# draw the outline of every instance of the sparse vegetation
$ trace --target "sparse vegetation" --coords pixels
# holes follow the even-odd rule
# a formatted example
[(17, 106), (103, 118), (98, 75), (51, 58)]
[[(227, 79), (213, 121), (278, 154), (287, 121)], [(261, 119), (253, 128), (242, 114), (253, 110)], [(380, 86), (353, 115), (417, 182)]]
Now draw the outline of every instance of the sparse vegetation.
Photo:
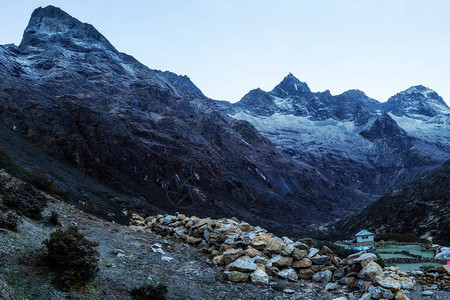
[(15, 214), (10, 211), (4, 212), (5, 211), (0, 211), (0, 228), (2, 228), (17, 232), (18, 230), (19, 218)]
[(35, 219), (40, 220), (42, 217), (42, 212), (45, 208), (47, 204), (47, 198), (38, 191), (32, 187), (28, 185), (24, 185), (22, 186), (16, 186), (11, 190), (6, 193), (3, 197), (3, 204), (16, 212), (21, 215)]
[(413, 242), (418, 242), (420, 239), (413, 233), (402, 233), (404, 234), (396, 233), (386, 233), (384, 234), (380, 234), (375, 237), (376, 242), (377, 241), (382, 241), (380, 240), (387, 241), (407, 242), (415, 243)]
[(53, 210), (50, 215), (49, 215), (47, 219), (47, 223), (52, 226), (61, 226), (61, 224), (59, 220), (59, 216), (57, 212)]
[(44, 241), (45, 249), (44, 261), (50, 270), (54, 271), (52, 283), (59, 288), (64, 289), (77, 286), (83, 286), (93, 279), (98, 272), (98, 258), (99, 254), (95, 248), (98, 244), (86, 239), (83, 233), (79, 232), (77, 226), (71, 226), (66, 230), (59, 229), (50, 235), (49, 239)]
[(168, 291), (166, 285), (160, 284), (156, 286), (148, 284), (145, 285), (131, 290), (130, 295), (134, 297), (135, 299), (140, 300), (163, 300), (167, 299), (166, 295)]

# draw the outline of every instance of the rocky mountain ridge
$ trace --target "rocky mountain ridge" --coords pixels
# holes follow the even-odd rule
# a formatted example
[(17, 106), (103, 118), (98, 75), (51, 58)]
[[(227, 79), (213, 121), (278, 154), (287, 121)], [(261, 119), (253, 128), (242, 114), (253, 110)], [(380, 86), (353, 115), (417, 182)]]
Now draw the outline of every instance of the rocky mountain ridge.
[(230, 103), (221, 101), (217, 103), (233, 118), (249, 121), (264, 135), (270, 139), (281, 151), (290, 155), (297, 160), (313, 166), (331, 182), (349, 187), (369, 198), (375, 199), (392, 189), (398, 188), (415, 180), (426, 174), (450, 158), (450, 109), (439, 95), (432, 90), (422, 86), (414, 86), (390, 98), (387, 102), (381, 103), (358, 90), (350, 90), (334, 97), (329, 91), (321, 92), (311, 92), (307, 85), (290, 73), (270, 93), (260, 89), (252, 90), (238, 102)]
[(148, 68), (129, 55), (119, 52), (91, 25), (83, 23), (57, 8), (50, 6), (37, 9), (32, 15), (20, 46), (6, 45), (0, 47), (0, 116), (4, 125), (60, 161), (72, 165), (122, 195), (129, 195), (129, 200), (116, 200), (114, 211), (127, 209), (142, 213), (170, 212), (180, 210), (199, 215), (223, 216), (232, 215), (245, 218), (274, 230), (305, 231), (309, 225), (333, 220), (337, 216), (364, 207), (364, 196), (356, 196), (345, 187), (333, 184), (311, 166), (294, 160), (276, 149), (272, 142), (263, 136), (248, 122), (231, 118), (220, 110), (213, 101), (206, 98), (187, 77)]
[(378, 234), (389, 233), (412, 233), (423, 238), (432, 238), (445, 244), (450, 242), (450, 221), (449, 217), (450, 211), (450, 160), (423, 178), (403, 188), (392, 191), (370, 205), (358, 214), (353, 216), (344, 218), (336, 224), (336, 228), (339, 232), (349, 235), (361, 228), (366, 228)]

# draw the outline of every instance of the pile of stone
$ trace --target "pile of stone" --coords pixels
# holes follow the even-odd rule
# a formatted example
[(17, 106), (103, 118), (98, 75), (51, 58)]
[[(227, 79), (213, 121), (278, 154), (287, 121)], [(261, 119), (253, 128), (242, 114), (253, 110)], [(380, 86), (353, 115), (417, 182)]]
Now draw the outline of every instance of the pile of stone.
[(426, 272), (420, 271), (414, 271), (410, 273), (415, 276), (416, 280), (419, 284), (423, 285), (429, 288), (434, 287), (441, 290), (450, 291), (450, 266), (443, 266), (445, 267), (432, 269)]
[(413, 289), (415, 282), (414, 277), (409, 276), (406, 272), (402, 272), (395, 268), (386, 268), (383, 270), (380, 265), (376, 262), (377, 258), (375, 254), (363, 252), (360, 252), (349, 256), (341, 262), (341, 267), (334, 273), (333, 278), (339, 282), (344, 284), (351, 289), (358, 289), (362, 294), (361, 299), (409, 299), (406, 295), (403, 290)]
[(377, 258), (375, 254), (363, 252), (351, 255), (342, 261), (327, 246), (317, 249), (308, 245), (308, 240), (293, 241), (287, 237), (279, 238), (263, 229), (235, 219), (221, 219), (215, 220), (207, 218), (187, 217), (181, 214), (142, 218), (134, 215), (132, 227), (136, 230), (145, 230), (164, 236), (172, 236), (180, 240), (197, 246), (210, 256), (211, 262), (216, 265), (224, 268), (224, 273), (227, 279), (234, 282), (241, 282), (250, 281), (256, 283), (269, 284), (270, 275), (291, 281), (308, 280), (324, 285), (326, 290), (332, 291), (343, 287), (347, 289), (359, 291), (364, 299), (408, 299), (402, 289), (410, 289), (414, 284), (414, 279), (394, 270), (384, 270), (375, 262)]

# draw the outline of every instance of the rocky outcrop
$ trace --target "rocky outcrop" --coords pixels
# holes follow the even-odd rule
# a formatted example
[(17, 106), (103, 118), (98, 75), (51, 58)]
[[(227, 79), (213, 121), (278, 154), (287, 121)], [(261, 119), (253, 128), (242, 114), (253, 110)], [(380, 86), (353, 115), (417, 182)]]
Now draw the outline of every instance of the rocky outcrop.
[(449, 243), (450, 221), (448, 217), (450, 213), (450, 161), (448, 161), (427, 176), (418, 181), (403, 188), (387, 194), (355, 216), (344, 218), (336, 224), (336, 229), (340, 232), (349, 235), (358, 231), (359, 228), (366, 228), (372, 232), (381, 233), (414, 233), (418, 236), (432, 237), (437, 240), (448, 241)]

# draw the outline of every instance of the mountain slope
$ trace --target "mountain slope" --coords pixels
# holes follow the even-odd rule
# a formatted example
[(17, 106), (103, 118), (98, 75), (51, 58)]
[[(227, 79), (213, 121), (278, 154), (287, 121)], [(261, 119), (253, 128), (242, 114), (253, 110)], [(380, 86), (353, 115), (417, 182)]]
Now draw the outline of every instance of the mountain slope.
[(270, 93), (259, 89), (253, 90), (236, 103), (217, 102), (219, 106), (235, 118), (249, 121), (282, 151), (297, 160), (316, 167), (328, 180), (336, 184), (348, 187), (352, 190), (374, 200), (392, 189), (400, 187), (417, 179), (426, 174), (450, 158), (450, 110), (436, 92), (423, 87), (413, 87), (393, 97), (385, 103), (381, 103), (356, 90), (351, 90), (336, 96), (331, 95), (329, 91), (315, 93), (310, 91), (307, 85), (289, 74)]
[(428, 237), (432, 237), (436, 240), (450, 242), (450, 159), (430, 174), (419, 180), (401, 189), (396, 190), (384, 196), (366, 208), (360, 213), (350, 217), (344, 218), (336, 224), (336, 229), (350, 236), (362, 228), (378, 233), (414, 233), (420, 236)]
[(246, 121), (234, 119), (221, 112), (215, 103), (204, 97), (200, 90), (186, 77), (150, 69), (126, 54), (119, 52), (91, 25), (80, 22), (58, 8), (50, 6), (38, 9), (33, 13), (20, 46), (8, 45), (0, 47), (0, 116), (3, 124), (59, 160), (75, 167), (119, 193), (128, 195), (133, 200), (121, 203), (122, 208), (135, 210), (142, 214), (181, 211), (191, 214), (214, 216), (237, 216), (265, 226), (275, 231), (282, 230), (305, 231), (307, 224), (330, 221), (342, 214), (363, 207), (364, 197), (356, 199), (348, 196), (348, 189), (329, 182), (316, 170), (308, 165), (294, 160), (278, 151), (273, 144)]

